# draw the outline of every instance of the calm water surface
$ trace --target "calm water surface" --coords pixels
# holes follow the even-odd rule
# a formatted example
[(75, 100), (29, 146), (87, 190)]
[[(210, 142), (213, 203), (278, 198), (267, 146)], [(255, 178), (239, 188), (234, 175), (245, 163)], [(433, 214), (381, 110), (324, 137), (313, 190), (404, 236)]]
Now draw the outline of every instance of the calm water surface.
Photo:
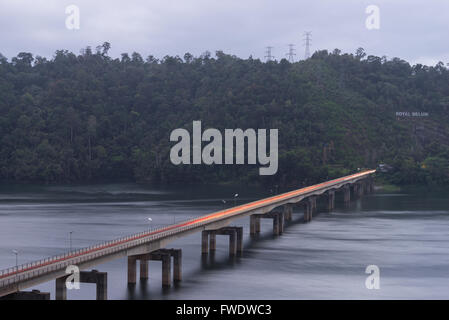
[[(449, 190), (435, 191), (406, 189), (398, 193), (375, 192), (351, 203), (349, 208), (343, 208), (341, 195), (337, 195), (336, 209), (333, 213), (320, 212), (311, 223), (302, 224), (302, 210), (295, 209), (293, 219), (281, 237), (272, 237), (270, 220), (262, 220), (262, 234), (256, 239), (249, 238), (249, 218), (243, 218), (232, 223), (244, 227), (244, 255), (233, 260), (228, 257), (227, 237), (217, 237), (217, 251), (214, 257), (203, 260), (200, 251), (200, 232), (170, 243), (170, 247), (183, 249), (183, 280), (181, 284), (166, 290), (161, 289), (161, 264), (157, 261), (150, 261), (150, 279), (133, 287), (127, 286), (127, 260), (122, 258), (95, 267), (99, 270), (108, 272), (108, 299), (427, 299), (449, 299)], [(246, 187), (188, 187), (184, 189), (165, 189), (132, 184), (105, 184), (84, 186), (0, 186), (0, 269), (16, 265), (12, 249), (19, 250), (19, 264), (65, 252), (70, 248), (69, 234), (72, 230), (72, 248), (79, 248), (145, 230), (149, 227), (148, 217), (152, 218), (152, 227), (166, 225), (234, 205), (233, 194), (240, 193), (238, 204), (269, 196), (270, 192)], [(373, 264), (379, 266), (381, 275), (379, 290), (368, 290), (365, 286), (365, 267)], [(81, 290), (68, 290), (68, 299), (95, 299), (95, 288), (94, 284), (81, 284)], [(50, 292), (54, 298), (54, 280), (34, 288)]]

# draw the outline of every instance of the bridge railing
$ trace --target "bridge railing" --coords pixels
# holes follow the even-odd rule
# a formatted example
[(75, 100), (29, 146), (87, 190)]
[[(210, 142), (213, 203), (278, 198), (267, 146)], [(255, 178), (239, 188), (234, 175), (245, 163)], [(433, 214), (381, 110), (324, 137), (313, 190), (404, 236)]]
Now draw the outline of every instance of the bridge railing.
[[(102, 256), (126, 249), (137, 245), (164, 237), (186, 230), (197, 227), (196, 223), (191, 225), (173, 228), (172, 230), (164, 231), (168, 227), (162, 227), (154, 228), (135, 234), (104, 242), (87, 247), (70, 251), (68, 252), (39, 260), (0, 270), (0, 287), (2, 287), (38, 276), (50, 272), (62, 269), (74, 263), (81, 263), (96, 257)], [(184, 224), (193, 221), (199, 217), (194, 217), (177, 224)]]
[[(175, 234), (184, 231), (196, 228), (200, 226), (211, 222), (216, 219), (204, 221), (164, 231), (168, 227), (163, 227), (155, 228), (135, 234), (104, 242), (87, 247), (70, 251), (65, 253), (23, 264), (16, 267), (11, 267), (0, 271), (0, 287), (6, 286), (15, 283), (32, 278), (39, 275), (59, 270), (68, 266), (74, 263), (81, 263), (97, 257), (102, 256), (126, 249), (143, 243), (148, 242)], [(194, 217), (177, 224), (185, 224), (198, 219), (198, 217)], [(238, 212), (231, 215), (240, 213)]]

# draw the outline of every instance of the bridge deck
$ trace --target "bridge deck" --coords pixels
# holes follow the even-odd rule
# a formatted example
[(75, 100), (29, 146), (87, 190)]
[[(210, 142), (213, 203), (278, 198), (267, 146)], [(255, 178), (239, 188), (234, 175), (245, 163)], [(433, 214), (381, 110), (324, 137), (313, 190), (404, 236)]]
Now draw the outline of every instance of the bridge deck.
[(226, 221), (260, 212), (269, 212), (274, 208), (289, 203), (296, 203), (309, 196), (321, 194), (329, 190), (336, 189), (342, 186), (365, 178), (373, 174), (376, 170), (369, 170), (325, 182), (245, 204), (216, 212), (165, 227), (147, 231), (70, 252), (60, 255), (6, 269), (0, 271), (0, 296), (11, 293), (32, 285), (53, 279), (64, 274), (65, 268), (70, 265), (80, 265), (88, 263), (92, 264), (104, 257), (110, 255), (119, 257), (115, 254), (127, 255), (126, 252), (132, 248), (171, 237), (178, 237), (188, 233), (195, 232), (219, 221)]

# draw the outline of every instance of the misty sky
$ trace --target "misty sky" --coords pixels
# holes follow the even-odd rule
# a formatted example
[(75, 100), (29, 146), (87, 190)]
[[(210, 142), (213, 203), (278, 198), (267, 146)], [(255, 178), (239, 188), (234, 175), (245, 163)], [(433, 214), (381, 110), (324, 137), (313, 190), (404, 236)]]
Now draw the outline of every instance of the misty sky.
[[(144, 58), (151, 54), (159, 58), (169, 54), (182, 56), (187, 52), (198, 55), (209, 49), (213, 54), (217, 49), (244, 58), (251, 56), (264, 59), (265, 46), (273, 46), (273, 54), (277, 60), (285, 57), (289, 43), (295, 44), (297, 51), (296, 60), (304, 57), (303, 35), (304, 31), (312, 31), (312, 51), (338, 48), (345, 52), (354, 53), (358, 47), (363, 47), (368, 54), (402, 58), (412, 63), (435, 64), (439, 61), (449, 64), (449, 0), (269, 0), (130, 0), (126, 1), (106, 0), (0, 0), (0, 53), (10, 58), (23, 51), (50, 58), (57, 49), (66, 49), (78, 54), (81, 48), (88, 46), (93, 48), (106, 41), (111, 42), (110, 56), (117, 57), (123, 52), (139, 52)], [(364, 24), (368, 14), (364, 12), (368, 5), (377, 5), (380, 9), (380, 30), (368, 30)], [(67, 30), (65, 7), (74, 4), (80, 8), (80, 30)]]

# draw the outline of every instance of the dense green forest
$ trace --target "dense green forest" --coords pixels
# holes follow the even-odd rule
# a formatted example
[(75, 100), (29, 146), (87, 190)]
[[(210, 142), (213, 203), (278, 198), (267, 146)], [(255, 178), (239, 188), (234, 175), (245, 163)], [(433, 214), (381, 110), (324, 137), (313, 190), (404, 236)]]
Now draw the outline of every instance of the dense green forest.
[[(449, 184), (449, 71), (442, 62), (434, 66), (412, 65), (398, 58), (390, 58), (367, 55), (362, 48), (353, 54), (319, 51), (305, 61), (290, 63), (286, 60), (266, 62), (251, 58), (243, 59), (218, 51), (214, 56), (207, 52), (197, 58), (188, 53), (181, 57), (166, 56), (161, 61), (152, 56), (144, 58), (139, 53), (122, 54), (120, 59), (108, 56), (109, 43), (105, 43), (94, 50), (88, 47), (78, 55), (61, 49), (50, 60), (28, 53), (21, 53), (9, 60), (0, 54), (0, 180), (5, 181), (28, 182), (80, 182), (121, 179), (159, 183), (233, 182), (288, 186), (298, 186), (349, 173), (361, 168), (374, 168), (380, 163), (386, 163), (395, 168), (386, 176), (391, 182), (401, 184), (423, 183), (430, 184)], [(170, 148), (174, 143), (169, 141), (170, 132), (177, 127), (191, 129), (193, 120), (201, 120), (204, 128), (248, 128), (279, 129), (279, 170), (275, 176), (258, 176), (258, 165), (174, 165), (169, 161)], [(412, 111), (429, 112), (429, 117), (399, 120), (395, 111)]]

